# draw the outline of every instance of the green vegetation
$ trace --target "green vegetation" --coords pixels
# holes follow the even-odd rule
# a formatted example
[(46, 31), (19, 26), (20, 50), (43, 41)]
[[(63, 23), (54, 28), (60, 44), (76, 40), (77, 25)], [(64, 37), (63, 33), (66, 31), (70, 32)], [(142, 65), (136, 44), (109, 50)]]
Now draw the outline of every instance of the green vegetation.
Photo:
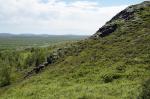
[(3, 35), (5, 34), (0, 34), (0, 50), (6, 50), (10, 49), (10, 50), (14, 49), (18, 49), (18, 50), (26, 48), (37, 47), (48, 47), (50, 45), (55, 45), (57, 43), (63, 42), (67, 42), (79, 40), (86, 38), (87, 38), (87, 36), (83, 36), (67, 35), (58, 36), (52, 35), (17, 35), (7, 34)]
[[(4, 42), (7, 46), (6, 48), (3, 47), (0, 52), (0, 86), (2, 87), (18, 81), (22, 79), (27, 73), (35, 67), (44, 62), (48, 59), (47, 58), (52, 51), (58, 49), (58, 47), (66, 46), (67, 45), (71, 42), (74, 42), (77, 40), (85, 38), (87, 36), (74, 36), (76, 37), (70, 36), (62, 36), (65, 37), (60, 39), (61, 36), (49, 36), (47, 41), (46, 38), (42, 36), (40, 40), (40, 36), (38, 37), (35, 36), (26, 38), (26, 35), (24, 39), (23, 36), (18, 36), (17, 39), (14, 35), (12, 36), (8, 35), (2, 36), (0, 38), (3, 38), (3, 42), (2, 40), (0, 43), (2, 47)], [(49, 43), (49, 45), (41, 45), (43, 44), (45, 44), (41, 42), (48, 42), (47, 44)], [(40, 44), (35, 47), (34, 44), (35, 42), (39, 43)], [(18, 44), (22, 44), (21, 48), (16, 48), (20, 45)], [(28, 47), (26, 47), (30, 45), (34, 45), (33, 46), (32, 48)], [(27, 41), (28, 45), (23, 45), (23, 43), (25, 43), (27, 44), (25, 41)], [(10, 46), (8, 45), (11, 44), (14, 43), (14, 45)], [(7, 40), (9, 39), (14, 39), (12, 40)], [(31, 42), (32, 43), (29, 43), (28, 40)], [(53, 39), (56, 39), (54, 42)], [(33, 39), (33, 40), (31, 39), (32, 37)], [(36, 40), (38, 41), (33, 41)], [(69, 40), (70, 42), (67, 41)], [(72, 38), (72, 41), (71, 40)], [(48, 41), (49, 39), (49, 42)], [(5, 42), (6, 41), (8, 42)], [(10, 48), (7, 48), (8, 47)]]
[[(24, 56), (24, 58), (30, 55), (35, 58), (28, 59), (27, 62), (28, 66), (35, 67), (36, 63), (40, 63), (44, 61), (47, 56), (57, 56), (57, 58), (51, 58), (56, 59), (53, 63), (46, 67), (37, 74), (33, 74), (32, 76), (22, 80), (23, 81), (15, 82), (10, 86), (6, 87), (2, 87), (0, 91), (0, 98), (3, 99), (149, 99), (150, 97), (150, 33), (150, 21), (149, 16), (150, 6), (142, 6), (142, 9), (135, 6), (134, 12), (134, 16), (127, 20), (121, 19), (115, 19), (111, 20), (109, 24), (117, 24), (117, 29), (112, 33), (104, 37), (100, 37), (67, 44), (62, 46), (53, 47), (47, 48), (42, 48), (34, 49), (34, 52), (30, 49), (22, 51), (20, 54)], [(26, 72), (33, 68), (21, 69)], [(14, 78), (20, 78), (15, 75)], [(22, 58), (18, 58), (19, 60)], [(33, 59), (33, 61), (29, 60)], [(20, 67), (24, 67), (23, 65)], [(21, 74), (20, 72), (17, 74)], [(23, 73), (20, 77), (22, 77)], [(38, 57), (38, 62), (37, 61)]]
[(1, 65), (0, 63), (1, 67), (0, 65), (1, 69), (0, 67), (0, 87), (6, 86), (10, 84), (10, 72), (9, 74), (10, 70), (9, 67), (6, 65), (8, 64), (6, 64), (2, 61), (0, 61)]

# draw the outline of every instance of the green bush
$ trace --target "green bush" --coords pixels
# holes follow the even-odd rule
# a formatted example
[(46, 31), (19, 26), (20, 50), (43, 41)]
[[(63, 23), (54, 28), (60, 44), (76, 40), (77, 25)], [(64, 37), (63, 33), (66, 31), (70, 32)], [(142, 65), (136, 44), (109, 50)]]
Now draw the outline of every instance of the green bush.
[(7, 66), (7, 64), (3, 62), (0, 62), (1, 63), (0, 66), (0, 87), (2, 87), (6, 86), (10, 84), (10, 73), (9, 66)]
[(106, 75), (102, 75), (102, 80), (104, 83), (108, 83), (114, 81), (112, 80), (119, 79), (121, 76), (118, 74), (104, 74)]

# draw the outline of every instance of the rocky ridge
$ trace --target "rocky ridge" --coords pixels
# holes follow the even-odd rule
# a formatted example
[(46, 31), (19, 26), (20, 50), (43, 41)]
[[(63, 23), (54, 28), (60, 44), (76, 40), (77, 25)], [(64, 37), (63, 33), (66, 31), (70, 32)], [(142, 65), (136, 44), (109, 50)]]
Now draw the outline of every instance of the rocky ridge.
[(135, 20), (137, 20), (135, 21), (140, 20), (140, 17), (139, 19), (136, 13), (140, 11), (149, 6), (150, 6), (150, 1), (144, 1), (143, 3), (136, 5), (129, 6), (129, 7), (119, 13), (109, 21), (103, 26), (92, 36), (89, 38), (95, 39), (104, 37), (116, 31), (120, 24), (121, 23), (126, 23), (128, 21)]

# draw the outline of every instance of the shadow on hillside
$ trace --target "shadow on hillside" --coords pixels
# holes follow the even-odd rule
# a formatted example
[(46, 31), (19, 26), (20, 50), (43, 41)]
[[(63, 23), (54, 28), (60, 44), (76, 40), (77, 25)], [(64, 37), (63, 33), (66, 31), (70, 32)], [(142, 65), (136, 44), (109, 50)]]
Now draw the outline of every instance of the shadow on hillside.
[(145, 81), (143, 85), (143, 89), (141, 90), (143, 90), (139, 98), (137, 99), (150, 99), (150, 77), (149, 79)]

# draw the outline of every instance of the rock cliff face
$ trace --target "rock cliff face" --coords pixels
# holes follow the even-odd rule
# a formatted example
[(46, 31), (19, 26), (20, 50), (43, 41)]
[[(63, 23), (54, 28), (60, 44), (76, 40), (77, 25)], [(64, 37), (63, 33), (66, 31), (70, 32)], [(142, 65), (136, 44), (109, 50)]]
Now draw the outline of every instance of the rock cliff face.
[(128, 21), (134, 20), (139, 18), (138, 17), (137, 13), (143, 10), (147, 7), (150, 6), (150, 1), (144, 1), (143, 3), (136, 5), (129, 6), (129, 7), (119, 13), (109, 21), (102, 27), (92, 36), (89, 38), (95, 39), (104, 37), (116, 31), (120, 24), (120, 23), (124, 22), (125, 23)]

